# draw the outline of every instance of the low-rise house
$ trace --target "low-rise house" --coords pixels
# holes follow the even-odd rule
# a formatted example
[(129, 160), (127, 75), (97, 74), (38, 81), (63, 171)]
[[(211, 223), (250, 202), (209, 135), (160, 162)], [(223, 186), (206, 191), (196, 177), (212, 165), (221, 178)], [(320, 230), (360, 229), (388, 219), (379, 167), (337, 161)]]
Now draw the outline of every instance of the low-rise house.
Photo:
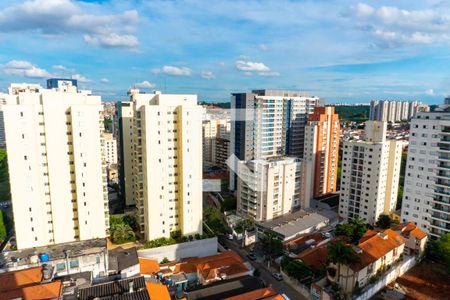
[[(345, 264), (340, 263), (336, 264), (330, 263), (328, 272), (328, 278), (331, 282), (335, 282), (339, 284), (345, 293), (352, 292), (355, 286), (362, 287), (368, 283), (371, 277), (377, 275), (377, 273), (384, 270), (401, 258), (405, 247), (406, 241), (401, 235), (390, 229), (380, 232), (376, 232), (372, 230), (367, 231), (360, 240), (358, 246), (352, 246), (359, 259), (357, 263)], [(331, 272), (330, 268), (335, 270)]]
[(140, 276), (141, 277), (136, 277), (107, 282), (105, 283), (96, 284), (86, 288), (79, 289), (77, 295), (76, 299), (81, 300), (104, 299), (127, 300), (152, 300), (158, 298), (150, 298), (144, 277)]
[(0, 270), (5, 272), (31, 268), (40, 266), (45, 264), (48, 270), (51, 270), (51, 276), (54, 277), (83, 272), (92, 272), (94, 280), (107, 276), (108, 272), (108, 255), (106, 239), (94, 239), (83, 241), (52, 245), (44, 247), (40, 247), (24, 249), (13, 251), (8, 251), (0, 253)]
[(395, 231), (403, 236), (406, 240), (405, 250), (405, 254), (410, 255), (415, 255), (422, 256), (425, 251), (425, 247), (428, 237), (426, 233), (418, 227), (412, 222), (407, 222), (405, 223), (401, 223), (394, 227)]
[(25, 269), (2, 273), (0, 275), (0, 299), (4, 300), (17, 299), (40, 299), (44, 300), (49, 299), (55, 299), (61, 296), (61, 280), (51, 282), (44, 277), (44, 269), (41, 267), (35, 267), (33, 268)]
[(270, 287), (266, 288), (263, 288), (248, 292), (224, 299), (225, 300), (284, 300), (285, 298), (278, 293), (273, 289)]
[(122, 279), (134, 276), (140, 274), (140, 265), (137, 253), (136, 248), (124, 249), (120, 247), (109, 251), (109, 275), (119, 275)]

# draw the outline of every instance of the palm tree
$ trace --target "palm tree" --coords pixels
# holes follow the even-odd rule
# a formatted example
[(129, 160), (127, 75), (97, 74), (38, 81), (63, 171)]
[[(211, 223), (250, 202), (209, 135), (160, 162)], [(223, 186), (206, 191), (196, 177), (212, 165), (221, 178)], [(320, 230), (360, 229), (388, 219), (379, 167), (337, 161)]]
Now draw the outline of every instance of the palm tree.
[(135, 237), (135, 234), (132, 229), (129, 225), (124, 223), (119, 223), (121, 224), (117, 224), (114, 228), (113, 236), (113, 241), (116, 242), (122, 243), (131, 239)]
[(340, 268), (341, 264), (347, 265), (358, 262), (360, 259), (356, 254), (351, 247), (346, 244), (341, 240), (335, 242), (330, 244), (327, 249), (328, 255), (328, 260), (337, 265), (338, 269), (337, 272), (337, 282), (339, 282)]

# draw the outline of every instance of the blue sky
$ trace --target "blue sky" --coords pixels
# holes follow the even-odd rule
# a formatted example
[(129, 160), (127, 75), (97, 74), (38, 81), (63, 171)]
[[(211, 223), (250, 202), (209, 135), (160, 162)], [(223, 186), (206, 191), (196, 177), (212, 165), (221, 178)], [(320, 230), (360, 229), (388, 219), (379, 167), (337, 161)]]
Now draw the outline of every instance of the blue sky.
[(445, 95), (450, 94), (450, 1), (427, 0), (371, 1), (328, 0), (310, 1), (218, 1), (136, 1), (116, 0), (92, 1), (52, 0), (0, 1), (0, 90), (5, 91), (10, 82), (44, 82), (46, 77), (59, 76), (78, 78), (81, 85), (108, 100), (125, 99), (127, 89), (134, 85), (149, 91), (154, 89), (175, 93), (197, 93), (200, 100), (228, 101), (230, 93), (259, 88), (298, 89), (323, 97), (328, 102), (366, 102), (371, 99), (419, 99), (429, 103), (441, 103)]

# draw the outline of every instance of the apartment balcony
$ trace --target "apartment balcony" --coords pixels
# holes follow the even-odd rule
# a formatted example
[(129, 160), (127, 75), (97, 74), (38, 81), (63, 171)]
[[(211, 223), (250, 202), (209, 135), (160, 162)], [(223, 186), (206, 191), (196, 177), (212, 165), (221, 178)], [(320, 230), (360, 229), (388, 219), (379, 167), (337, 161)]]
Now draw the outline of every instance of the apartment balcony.
[(445, 232), (442, 233), (449, 232), (450, 232), (450, 224), (445, 222), (440, 221), (433, 219), (431, 223), (430, 222), (430, 226), (441, 230)]
[(448, 155), (444, 153), (442, 155), (441, 153), (438, 157), (438, 159), (439, 161), (450, 162), (450, 155)]
[(447, 205), (435, 204), (432, 208), (433, 212), (434, 211), (444, 212), (450, 214), (450, 206)]
[(450, 215), (443, 214), (441, 213), (433, 212), (432, 217), (434, 219), (438, 219), (438, 220), (450, 223)]
[(438, 177), (446, 179), (450, 179), (450, 172), (444, 171), (439, 171), (436, 175), (436, 177)]
[(450, 170), (450, 165), (446, 164), (441, 162), (437, 167), (438, 169), (445, 170)]
[(432, 200), (432, 201), (438, 203), (436, 204), (441, 204), (450, 205), (450, 201), (448, 193), (445, 197), (444, 195), (444, 197), (439, 194), (441, 193), (435, 193), (439, 195), (437, 196), (435, 196)]
[(435, 184), (437, 187), (443, 187), (447, 189), (449, 189), (450, 187), (450, 182), (446, 179), (441, 179), (439, 178)]

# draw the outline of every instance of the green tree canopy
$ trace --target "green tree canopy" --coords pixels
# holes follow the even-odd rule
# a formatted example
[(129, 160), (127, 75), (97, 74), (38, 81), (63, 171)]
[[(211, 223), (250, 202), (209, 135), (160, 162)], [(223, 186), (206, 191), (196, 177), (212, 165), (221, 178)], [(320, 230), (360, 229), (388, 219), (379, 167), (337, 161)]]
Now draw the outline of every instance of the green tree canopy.
[(1, 209), (0, 212), (0, 242), (5, 240), (7, 236), (6, 222), (3, 211)]
[(338, 236), (344, 236), (348, 238), (350, 242), (354, 244), (358, 244), (359, 241), (364, 234), (369, 230), (369, 226), (363, 222), (364, 221), (358, 218), (355, 218), (348, 223), (346, 224), (339, 224), (336, 226), (335, 235)]
[(390, 228), (393, 222), (389, 215), (381, 214), (383, 215), (380, 215), (376, 223), (376, 227), (377, 226), (383, 229), (387, 229)]
[(426, 257), (440, 263), (443, 263), (446, 267), (448, 273), (450, 273), (450, 233), (446, 233), (441, 236), (439, 240), (430, 240), (427, 245), (426, 250)]

